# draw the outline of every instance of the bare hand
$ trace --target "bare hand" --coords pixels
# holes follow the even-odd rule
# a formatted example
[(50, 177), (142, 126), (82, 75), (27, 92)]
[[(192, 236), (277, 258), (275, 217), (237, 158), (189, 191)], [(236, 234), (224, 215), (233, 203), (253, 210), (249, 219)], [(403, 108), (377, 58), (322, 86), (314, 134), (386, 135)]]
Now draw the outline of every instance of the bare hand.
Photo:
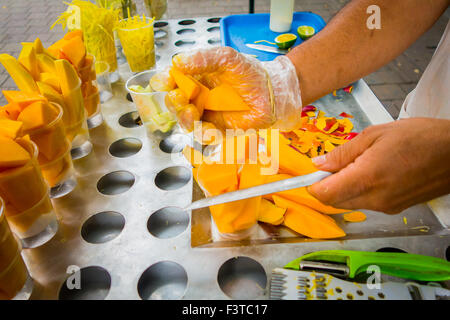
[(351, 141), (335, 149), (324, 157), (318, 157), (313, 160), (320, 170), (335, 172), (333, 175), (311, 186), (309, 190), (312, 194), (324, 203), (340, 208), (349, 209), (367, 209), (391, 213), (398, 213), (407, 208), (416, 204), (428, 201), (450, 192), (450, 120), (423, 118), (401, 120), (387, 124), (369, 127)]

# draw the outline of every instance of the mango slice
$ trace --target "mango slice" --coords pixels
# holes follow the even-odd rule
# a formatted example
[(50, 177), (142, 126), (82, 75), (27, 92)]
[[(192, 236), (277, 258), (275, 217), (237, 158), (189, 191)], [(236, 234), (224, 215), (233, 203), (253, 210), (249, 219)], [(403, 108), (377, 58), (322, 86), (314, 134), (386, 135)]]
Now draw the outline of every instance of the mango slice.
[(53, 102), (59, 104), (64, 109), (65, 104), (62, 95), (56, 90), (51, 86), (45, 83), (39, 81), (35, 82), (37, 83), (39, 90), (39, 91), (43, 97), (44, 96), (49, 102)]
[(284, 219), (284, 215), (287, 209), (278, 207), (271, 202), (265, 199), (262, 199), (258, 217), (258, 220), (262, 222), (268, 223), (274, 225), (278, 225), (282, 223)]
[(366, 216), (363, 212), (357, 211), (352, 211), (354, 212), (350, 212), (343, 215), (344, 220), (348, 222), (361, 222), (365, 221), (367, 217)]
[(188, 99), (189, 100), (191, 100), (195, 98), (200, 91), (200, 87), (189, 77), (185, 75), (180, 71), (174, 67), (172, 67), (169, 72), (172, 77), (177, 85), (184, 93)]
[(69, 60), (77, 69), (83, 66), (85, 57), (86, 55), (86, 51), (84, 43), (82, 37), (75, 35), (69, 39), (65, 39), (65, 40), (61, 46), (60, 49)]
[(3, 169), (16, 167), (21, 166), (27, 163), (31, 159), (30, 154), (26, 150), (13, 140), (8, 138), (0, 137), (0, 168)]
[[(336, 214), (348, 212), (350, 210), (336, 208), (324, 204), (314, 197), (308, 192), (306, 187), (301, 187), (303, 188), (298, 188), (276, 193), (269, 195), (263, 196), (266, 198), (271, 199), (273, 194), (295, 202), (299, 204), (307, 206), (315, 210), (325, 214)], [(265, 183), (269, 183), (278, 181), (294, 177), (287, 174), (278, 174), (276, 175), (267, 176)]]
[(248, 106), (234, 89), (230, 85), (226, 84), (221, 84), (210, 91), (205, 106), (205, 110), (218, 111), (247, 111), (251, 109)]
[(7, 104), (4, 108), (5, 112), (8, 116), (9, 119), (13, 120), (17, 120), (18, 117), (21, 111), (21, 110), (18, 104), (14, 102)]
[(18, 120), (23, 122), (23, 129), (25, 132), (39, 128), (44, 126), (52, 122), (57, 116), (55, 111), (48, 103), (39, 101), (29, 105), (26, 109), (22, 111), (18, 117)]
[(16, 84), (19, 89), (26, 92), (33, 92), (37, 91), (37, 86), (31, 74), (13, 57), (7, 54), (0, 54), (0, 62), (5, 68), (8, 72)]
[(23, 124), (22, 122), (8, 119), (0, 119), (0, 136), (2, 136), (8, 138), (15, 139), (21, 135)]
[(318, 212), (308, 207), (296, 203), (278, 196), (274, 195), (273, 198), (277, 207), (286, 208), (287, 210), (284, 216), (284, 220), (283, 224), (296, 232), (311, 238), (320, 239), (329, 239), (342, 237), (346, 235), (344, 231), (335, 223), (333, 219)]
[(41, 53), (36, 55), (37, 63), (39, 70), (39, 72), (43, 72), (51, 74), (55, 74), (56, 70), (55, 71), (54, 59), (47, 55), (48, 54)]
[(198, 167), (197, 176), (197, 181), (200, 187), (210, 196), (218, 195), (222, 193), (226, 190), (236, 190), (238, 186), (237, 166), (234, 164), (218, 164), (214, 163), (210, 164), (203, 163)]
[(28, 92), (10, 90), (12, 91), (2, 91), (2, 92), (6, 99), (9, 103), (15, 103), (21, 109), (19, 110), (23, 110), (31, 104), (39, 101), (46, 102), (47, 100), (45, 97), (37, 93), (33, 92), (27, 93)]
[(43, 72), (39, 74), (38, 82), (39, 81), (45, 83), (49, 85), (57, 91), (61, 93), (60, 80), (54, 73), (49, 73)]
[(23, 47), (20, 53), (18, 58), (18, 62), (23, 65), (36, 81), (39, 74), (38, 66), (37, 64), (36, 53), (34, 48), (33, 43), (22, 43)]
[(200, 87), (200, 90), (198, 94), (192, 101), (192, 103), (196, 106), (199, 111), (200, 115), (202, 115), (208, 100), (210, 89), (205, 86), (199, 82), (199, 81), (194, 78), (190, 78)]
[(290, 174), (294, 176), (306, 175), (317, 171), (317, 168), (313, 164), (311, 160), (308, 156), (304, 155), (297, 151), (291, 146), (284, 143), (279, 143), (279, 161), (280, 173), (285, 173)]

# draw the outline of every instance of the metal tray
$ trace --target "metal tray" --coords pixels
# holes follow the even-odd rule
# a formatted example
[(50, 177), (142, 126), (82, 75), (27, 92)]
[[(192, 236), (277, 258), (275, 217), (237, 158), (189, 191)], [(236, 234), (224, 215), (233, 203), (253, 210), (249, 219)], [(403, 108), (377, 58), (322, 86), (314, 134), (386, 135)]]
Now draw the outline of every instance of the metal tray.
[[(267, 299), (270, 271), (308, 252), (329, 249), (343, 249), (375, 251), (386, 247), (444, 258), (450, 237), (449, 232), (441, 226), (425, 206), (417, 206), (395, 217), (371, 212), (368, 223), (345, 226), (349, 238), (336, 241), (313, 241), (299, 237), (285, 230), (273, 239), (261, 225), (256, 239), (244, 242), (224, 242), (213, 238), (209, 211), (197, 210), (191, 214), (172, 208), (186, 206), (191, 200), (203, 196), (194, 186), (189, 165), (180, 152), (166, 153), (174, 136), (166, 137), (148, 136), (143, 126), (136, 125), (137, 113), (133, 104), (127, 100), (123, 80), (113, 84), (114, 97), (102, 106), (104, 123), (90, 132), (94, 149), (88, 157), (74, 161), (78, 185), (71, 194), (53, 201), (60, 223), (59, 231), (51, 241), (39, 248), (24, 250), (23, 255), (36, 285), (31, 299)], [(194, 18), (192, 19), (161, 21), (156, 24), (157, 45), (158, 66), (168, 65), (173, 54), (188, 47), (219, 45), (218, 18)], [(390, 117), (364, 82), (359, 80), (351, 96), (345, 96), (343, 101), (336, 101), (329, 97), (323, 98), (317, 105), (331, 113), (345, 111), (355, 115), (361, 128), (369, 124), (390, 121)], [(81, 289), (68, 289), (76, 276), (71, 273), (81, 269)], [(422, 225), (429, 227), (426, 233), (414, 228)], [(185, 33), (176, 33), (184, 29), (194, 29)], [(408, 224), (403, 224), (403, 216), (407, 216)]]

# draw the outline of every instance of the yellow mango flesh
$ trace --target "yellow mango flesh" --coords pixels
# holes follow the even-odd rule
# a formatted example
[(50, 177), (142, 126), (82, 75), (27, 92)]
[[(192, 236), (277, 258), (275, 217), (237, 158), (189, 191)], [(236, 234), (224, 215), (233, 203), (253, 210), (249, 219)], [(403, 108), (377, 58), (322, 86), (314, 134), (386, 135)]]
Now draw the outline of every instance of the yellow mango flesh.
[(10, 91), (2, 91), (2, 92), (6, 99), (9, 103), (15, 103), (21, 109), (19, 110), (24, 110), (26, 107), (35, 102), (41, 101), (44, 102), (48, 100), (43, 96), (38, 93), (33, 92), (29, 93), (21, 91), (16, 91), (12, 90)]
[(21, 166), (27, 163), (31, 158), (29, 153), (21, 146), (13, 140), (8, 138), (0, 137), (0, 169), (4, 169), (16, 167)]
[(335, 223), (333, 219), (318, 212), (310, 208), (289, 200), (277, 196), (273, 196), (274, 201), (277, 206), (282, 208), (286, 208), (287, 210), (284, 216), (284, 220), (283, 224), (296, 232), (311, 238), (320, 239), (329, 239), (343, 237), (347, 234)]
[(23, 44), (23, 47), (20, 53), (18, 58), (18, 62), (24, 66), (34, 79), (37, 79), (39, 73), (36, 55), (36, 53), (32, 42), (27, 44)]
[(23, 129), (26, 133), (26, 131), (33, 130), (44, 126), (52, 122), (57, 116), (56, 111), (48, 103), (42, 102), (35, 102), (22, 111), (19, 116), (17, 120), (23, 122)]
[(313, 164), (310, 158), (302, 154), (294, 149), (290, 146), (280, 142), (279, 147), (279, 163), (280, 173), (285, 173), (290, 174), (294, 176), (299, 176), (309, 174), (317, 171), (317, 168)]
[(242, 99), (239, 95), (230, 85), (226, 84), (222, 84), (209, 91), (208, 97), (206, 101), (204, 109), (214, 111), (247, 111), (251, 109), (248, 106)]
[(201, 152), (187, 145), (183, 150), (182, 152), (184, 156), (190, 163), (194, 168), (199, 166), (203, 161), (203, 156)]
[(366, 216), (363, 212), (357, 211), (352, 211), (354, 212), (350, 212), (343, 215), (344, 220), (348, 222), (361, 222), (365, 221), (367, 217)]
[(59, 92), (61, 91), (60, 82), (60, 81), (56, 75), (54, 74), (43, 72), (44, 73), (40, 73), (39, 76), (38, 81), (45, 83), (49, 85), (53, 88)]
[(236, 190), (238, 186), (237, 167), (235, 164), (215, 164), (217, 163), (209, 164), (203, 163), (198, 167), (197, 174), (197, 181), (199, 185), (208, 195), (208, 196), (212, 196), (220, 194), (227, 190), (233, 189)]
[(283, 222), (284, 216), (286, 210), (287, 209), (278, 207), (271, 202), (265, 199), (262, 199), (260, 208), (258, 218), (259, 221), (275, 225), (279, 225)]
[[(322, 213), (329, 214), (336, 214), (348, 212), (350, 210), (336, 208), (324, 204), (314, 197), (308, 192), (306, 187), (302, 187), (272, 194), (263, 196), (266, 198), (271, 199), (273, 194), (295, 202), (309, 207)], [(267, 176), (265, 183), (269, 183), (291, 178), (294, 176), (286, 174), (276, 174), (278, 175)]]
[(37, 64), (40, 72), (43, 73), (43, 72), (51, 74), (55, 74), (56, 70), (55, 69), (54, 63), (54, 59), (47, 55), (48, 54), (40, 53), (41, 54), (37, 54), (36, 60), (37, 58)]
[(67, 40), (61, 45), (60, 49), (69, 60), (76, 68), (80, 68), (84, 64), (84, 60), (86, 55), (86, 51), (84, 43), (80, 36), (75, 36)]
[(0, 61), (16, 84), (19, 89), (26, 92), (33, 92), (37, 91), (37, 86), (31, 74), (13, 57), (7, 54), (0, 54)]
[(0, 119), (0, 136), (2, 136), (8, 138), (15, 139), (21, 135), (23, 124), (22, 122), (8, 119)]
[(188, 99), (189, 100), (194, 99), (200, 91), (200, 87), (190, 78), (174, 67), (172, 67), (169, 72), (172, 77), (177, 85), (184, 93)]

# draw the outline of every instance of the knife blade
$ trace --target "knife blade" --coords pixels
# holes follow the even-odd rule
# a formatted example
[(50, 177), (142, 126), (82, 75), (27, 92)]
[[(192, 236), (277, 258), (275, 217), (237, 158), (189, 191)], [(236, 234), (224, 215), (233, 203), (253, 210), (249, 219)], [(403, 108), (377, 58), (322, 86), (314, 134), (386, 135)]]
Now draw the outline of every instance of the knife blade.
[(252, 49), (263, 51), (280, 54), (284, 54), (288, 53), (288, 50), (276, 48), (276, 47), (269, 46), (265, 45), (253, 44), (246, 44), (246, 46)]
[(323, 171), (318, 171), (307, 175), (295, 177), (274, 182), (253, 187), (230, 192), (219, 195), (198, 200), (193, 202), (184, 208), (184, 210), (193, 210), (211, 206), (214, 205), (236, 201), (255, 197), (273, 193), (280, 192), (297, 188), (308, 186), (329, 176), (331, 173)]

